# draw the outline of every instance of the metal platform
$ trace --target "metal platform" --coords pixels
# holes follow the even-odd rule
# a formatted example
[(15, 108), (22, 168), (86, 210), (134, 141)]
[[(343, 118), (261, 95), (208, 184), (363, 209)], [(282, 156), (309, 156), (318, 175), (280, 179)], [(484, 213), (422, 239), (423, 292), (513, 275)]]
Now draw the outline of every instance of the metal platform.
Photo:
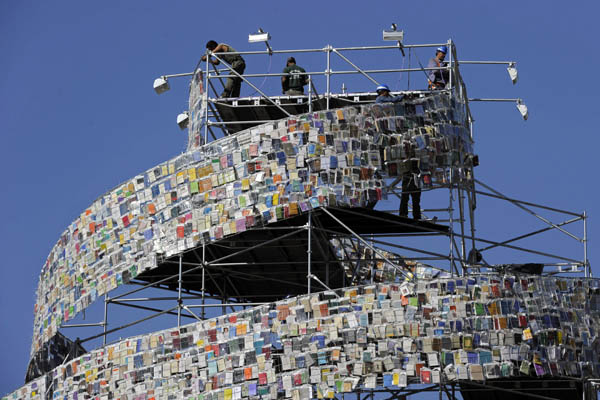
[[(206, 295), (224, 300), (234, 300), (238, 302), (267, 302), (307, 293), (307, 266), (309, 255), (309, 236), (312, 248), (310, 255), (311, 272), (330, 289), (345, 287), (350, 283), (341, 264), (343, 260), (337, 257), (329, 240), (335, 237), (352, 235), (351, 231), (359, 235), (372, 234), (405, 234), (409, 235), (430, 234), (446, 235), (449, 227), (424, 221), (418, 221), (366, 208), (342, 208), (328, 207), (326, 212), (320, 209), (312, 211), (312, 233), (308, 235), (308, 213), (242, 232), (184, 253), (182, 257), (182, 273), (185, 277), (182, 282), (182, 290), (192, 293), (201, 293), (203, 280)], [(157, 268), (137, 276), (137, 280), (149, 283), (171, 278), (160, 283), (160, 287), (176, 291), (178, 286), (179, 255), (164, 259)], [(202, 276), (202, 264), (206, 275)]]
[(481, 399), (492, 400), (501, 400), (509, 398), (515, 400), (548, 399), (564, 400), (579, 399), (583, 398), (588, 399), (597, 399), (597, 391), (593, 389), (590, 385), (586, 385), (585, 390), (581, 380), (577, 379), (569, 379), (557, 377), (531, 379), (533, 378), (524, 376), (501, 379), (486, 380), (485, 384), (471, 381), (461, 381), (459, 386), (461, 394), (464, 400), (477, 400)]
[[(214, 99), (212, 103), (216, 109), (221, 120), (227, 123), (226, 128), (230, 134), (262, 124), (262, 121), (274, 121), (288, 117), (282, 110), (262, 97), (247, 97), (231, 99)], [(323, 97), (313, 96), (311, 100), (307, 94), (302, 96), (274, 96), (269, 98), (275, 103), (292, 115), (298, 115), (314, 111), (322, 111), (327, 110), (327, 99)], [(332, 95), (329, 99), (330, 109), (338, 108), (353, 105), (365, 104), (374, 102), (376, 97), (375, 93), (348, 93)], [(244, 121), (236, 125), (235, 121)]]

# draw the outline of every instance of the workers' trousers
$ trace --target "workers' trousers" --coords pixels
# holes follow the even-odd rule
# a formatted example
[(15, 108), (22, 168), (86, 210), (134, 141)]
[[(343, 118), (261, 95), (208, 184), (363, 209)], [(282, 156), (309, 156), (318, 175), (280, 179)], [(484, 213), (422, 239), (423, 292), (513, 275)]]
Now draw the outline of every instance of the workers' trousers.
[[(225, 84), (225, 88), (221, 96), (222, 97), (232, 97), (236, 98), (240, 96), (240, 91), (241, 87), (242, 79), (236, 76), (228, 77)], [(231, 67), (240, 75), (244, 73), (245, 67), (245, 62), (241, 61), (236, 61), (231, 64)], [(227, 73), (230, 75), (235, 75), (230, 71)]]
[(402, 190), (399, 214), (401, 216), (408, 217), (408, 207), (409, 195), (412, 199), (413, 218), (417, 220), (421, 219), (421, 212), (420, 205), (421, 191), (418, 185), (416, 184), (415, 179), (413, 174), (408, 175), (404, 175), (402, 181)]

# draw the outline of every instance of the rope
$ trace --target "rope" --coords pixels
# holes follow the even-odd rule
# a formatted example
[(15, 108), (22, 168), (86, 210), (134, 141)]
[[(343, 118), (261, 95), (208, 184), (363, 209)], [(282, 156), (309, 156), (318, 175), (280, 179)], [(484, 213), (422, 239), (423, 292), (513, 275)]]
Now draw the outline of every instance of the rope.
[[(268, 75), (271, 71), (272, 63), (272, 54), (269, 54), (269, 64), (267, 73)], [(266, 75), (258, 88), (260, 90), (262, 90), (262, 88), (266, 81), (267, 77)], [(258, 93), (258, 91), (256, 90), (247, 97), (251, 97)]]

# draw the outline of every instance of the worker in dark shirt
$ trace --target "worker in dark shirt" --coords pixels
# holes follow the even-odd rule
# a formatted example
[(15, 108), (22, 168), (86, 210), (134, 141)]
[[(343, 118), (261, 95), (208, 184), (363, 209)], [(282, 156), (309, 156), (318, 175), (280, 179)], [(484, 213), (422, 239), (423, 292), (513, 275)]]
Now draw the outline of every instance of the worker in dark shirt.
[(409, 197), (412, 197), (412, 205), (413, 217), (416, 221), (421, 219), (421, 212), (420, 205), (421, 191), (418, 179), (418, 175), (412, 172), (405, 172), (402, 177), (402, 190), (399, 214), (402, 217), (408, 217), (408, 205)]
[(282, 90), (283, 94), (292, 95), (303, 95), (304, 91), (303, 86), (308, 83), (308, 77), (305, 70), (301, 67), (297, 65), (294, 57), (289, 57), (287, 60), (286, 66), (283, 70), (283, 74), (288, 74), (281, 77), (282, 86)]
[(447, 46), (441, 46), (436, 49), (436, 56), (430, 60), (427, 67), (430, 68), (438, 68), (434, 70), (428, 70), (428, 81), (430, 90), (437, 90), (444, 89), (449, 81), (449, 71), (445, 69), (446, 64), (444, 61), (447, 51)]
[[(416, 175), (411, 172), (405, 172), (402, 177), (402, 190), (400, 207), (399, 211), (399, 215), (403, 217), (408, 217), (408, 205), (409, 197), (413, 198), (412, 199), (413, 217), (416, 221), (421, 219), (420, 203), (421, 192)], [(384, 103), (391, 102), (393, 103), (402, 101), (404, 97), (403, 95), (395, 96), (391, 96), (389, 88), (387, 85), (383, 84), (378, 86), (376, 90), (378, 95), (376, 99), (376, 103)]]
[[(236, 76), (232, 76), (227, 79), (224, 90), (220, 96), (221, 98), (236, 97), (240, 97), (240, 92), (242, 79)], [(242, 75), (245, 69), (245, 60), (238, 54), (220, 54), (218, 57), (226, 62), (234, 70), (239, 74)], [(215, 40), (211, 40), (206, 43), (207, 49), (215, 53), (236, 53), (236, 50), (229, 45), (222, 43), (218, 44)], [(217, 65), (221, 62), (219, 60), (210, 58), (209, 60), (213, 65)], [(206, 61), (208, 56), (204, 55), (202, 57), (202, 61)], [(230, 70), (228, 75), (235, 75)]]
[(389, 87), (387, 85), (383, 84), (378, 86), (377, 87), (376, 91), (378, 96), (374, 102), (378, 103), (393, 102), (391, 103), (399, 102), (403, 99), (403, 95), (395, 96), (391, 96)]

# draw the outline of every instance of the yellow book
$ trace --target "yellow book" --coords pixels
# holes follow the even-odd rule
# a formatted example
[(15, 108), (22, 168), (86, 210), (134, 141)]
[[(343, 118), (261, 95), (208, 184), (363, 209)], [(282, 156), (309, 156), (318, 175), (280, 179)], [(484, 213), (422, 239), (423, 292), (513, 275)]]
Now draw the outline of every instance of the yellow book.
[(248, 178), (244, 178), (243, 180), (242, 178), (242, 190), (246, 191), (250, 189), (250, 180)]
[(176, 180), (177, 184), (182, 184), (184, 182), (185, 178), (185, 172), (183, 171), (179, 172), (178, 172), (176, 176)]
[(196, 169), (194, 168), (190, 168), (188, 171), (188, 179), (192, 181), (197, 179), (196, 174)]

